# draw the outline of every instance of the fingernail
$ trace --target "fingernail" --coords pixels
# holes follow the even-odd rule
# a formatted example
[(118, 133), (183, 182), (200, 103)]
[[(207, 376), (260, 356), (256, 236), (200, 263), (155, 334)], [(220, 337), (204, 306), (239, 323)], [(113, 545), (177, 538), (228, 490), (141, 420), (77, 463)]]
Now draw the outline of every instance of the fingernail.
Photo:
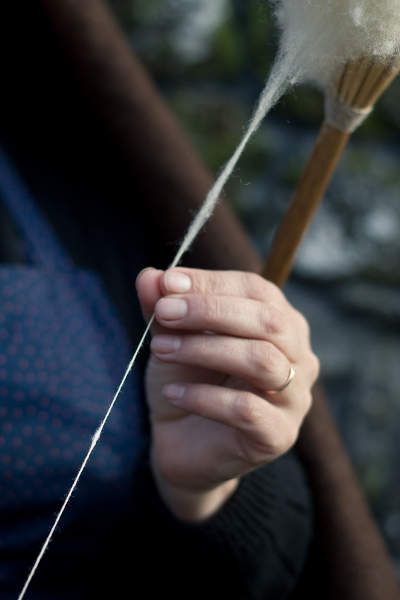
[(184, 385), (176, 384), (169, 384), (165, 385), (162, 391), (163, 395), (169, 400), (170, 400), (172, 404), (179, 405), (182, 401), (185, 394), (186, 388)]
[(188, 312), (188, 305), (186, 301), (182, 299), (174, 298), (163, 298), (159, 300), (156, 306), (156, 313), (160, 318), (168, 320), (173, 320), (180, 319), (186, 316)]
[(192, 286), (192, 283), (190, 277), (183, 273), (174, 270), (170, 270), (165, 273), (164, 278), (164, 284), (167, 290), (174, 293), (184, 293), (190, 290)]
[(146, 267), (140, 271), (136, 277), (135, 281), (136, 285), (138, 281), (145, 272), (151, 270), (157, 270), (153, 267)]
[(152, 339), (151, 346), (152, 351), (156, 353), (164, 354), (165, 353), (169, 353), (177, 351), (181, 346), (181, 339), (177, 336), (161, 335), (157, 335)]

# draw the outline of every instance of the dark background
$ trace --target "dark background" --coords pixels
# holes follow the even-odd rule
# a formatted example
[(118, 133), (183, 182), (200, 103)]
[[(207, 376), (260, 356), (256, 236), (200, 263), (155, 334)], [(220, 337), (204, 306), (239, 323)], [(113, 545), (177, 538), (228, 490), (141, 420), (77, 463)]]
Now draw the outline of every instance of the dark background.
[[(400, 84), (398, 80), (386, 95), (373, 115), (355, 135), (315, 222), (300, 252), (292, 281), (287, 290), (290, 298), (306, 315), (312, 324), (314, 346), (322, 361), (322, 376), (342, 433), (366, 494), (400, 571), (400, 480), (399, 467), (400, 435), (400, 221), (399, 118)], [(201, 156), (213, 172), (217, 172), (236, 146), (273, 60), (278, 36), (266, 0), (115, 0), (110, 3), (133, 46), (147, 66), (170, 106), (188, 131)], [(261, 253), (266, 253), (276, 224), (285, 210), (310, 150), (322, 117), (322, 96), (310, 87), (301, 87), (291, 91), (273, 112), (247, 150), (227, 189), (231, 202)]]

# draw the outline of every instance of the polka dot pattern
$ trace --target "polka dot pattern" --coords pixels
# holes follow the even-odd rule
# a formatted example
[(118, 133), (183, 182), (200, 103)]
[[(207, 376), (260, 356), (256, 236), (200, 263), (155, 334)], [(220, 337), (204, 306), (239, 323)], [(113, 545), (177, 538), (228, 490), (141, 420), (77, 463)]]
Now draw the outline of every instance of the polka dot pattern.
[[(1, 343), (0, 368), (1, 403), (0, 410), (0, 437), (5, 439), (5, 450), (20, 446), (19, 457), (26, 464), (35, 457), (40, 447), (46, 446), (48, 450), (57, 447), (70, 462), (77, 465), (116, 388), (129, 359), (129, 355), (114, 321), (107, 312), (103, 300), (96, 302), (102, 295), (95, 279), (89, 274), (50, 276), (31, 268), (4, 268), (0, 269), (0, 310), (7, 319), (7, 326)], [(135, 391), (131, 389), (135, 382), (134, 376), (109, 422), (105, 436), (94, 457), (90, 468), (103, 478), (118, 478), (123, 474), (126, 456), (135, 438), (138, 402), (134, 402)], [(0, 498), (0, 507), (6, 507), (8, 502), (24, 502), (24, 495), (29, 488), (35, 488), (38, 495), (48, 498), (48, 490), (38, 487), (33, 479), (24, 481), (21, 489), (8, 486)], [(5, 308), (3, 301), (3, 290), (10, 294), (15, 280), (24, 281), (25, 288), (19, 286), (12, 297), (13, 301)], [(65, 482), (56, 477), (57, 461), (52, 466), (54, 470), (53, 486), (57, 487), (59, 498), (65, 490)], [(26, 440), (31, 440), (34, 451), (30, 456)], [(72, 288), (79, 282), (80, 295)], [(0, 462), (6, 460), (7, 454), (1, 454)], [(24, 475), (24, 467), (20, 466), (17, 470)], [(124, 399), (130, 395), (130, 401)]]
[[(113, 395), (129, 359), (126, 341), (108, 306), (98, 284), (91, 274), (63, 275), (46, 274), (33, 268), (12, 268), (0, 267), (0, 311), (6, 319), (1, 343), (0, 376), (0, 480), (8, 473), (7, 485), (0, 495), (0, 511), (9, 510), (17, 505), (23, 507), (34, 497), (36, 502), (54, 505), (62, 498)], [(123, 484), (125, 477), (129, 480), (136, 457), (141, 449), (141, 419), (137, 375), (133, 374), (124, 390), (107, 426), (102, 439), (88, 467), (88, 478)], [(4, 289), (12, 300), (6, 308), (3, 303)], [(4, 542), (4, 536), (0, 535), (0, 550)]]
[[(0, 553), (5, 556), (11, 552), (25, 556), (28, 548), (35, 552), (39, 548), (91, 442), (91, 438), (105, 413), (130, 359), (130, 351), (125, 333), (99, 280), (94, 274), (74, 268), (45, 221), (38, 212), (33, 203), (0, 153), (0, 190), (27, 244), (31, 263), (26, 265), (0, 265), (0, 514), (5, 517), (0, 520)], [(134, 469), (145, 444), (139, 374), (134, 371), (129, 379), (111, 416), (63, 521), (62, 528), (74, 527), (77, 522), (82, 531), (78, 545), (69, 549), (71, 560), (79, 561), (79, 548), (94, 548), (102, 534), (100, 520), (95, 516), (104, 511), (112, 518), (133, 505), (132, 495)], [(9, 579), (13, 567), (0, 563), (0, 582)], [(94, 536), (93, 529), (79, 525), (94, 519), (99, 529)]]

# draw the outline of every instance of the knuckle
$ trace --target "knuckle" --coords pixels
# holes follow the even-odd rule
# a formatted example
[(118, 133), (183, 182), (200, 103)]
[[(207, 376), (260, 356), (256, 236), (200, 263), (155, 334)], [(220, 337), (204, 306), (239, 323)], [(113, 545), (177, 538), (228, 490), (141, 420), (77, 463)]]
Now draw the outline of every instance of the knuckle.
[(303, 314), (298, 310), (294, 308), (293, 310), (295, 319), (297, 323), (298, 328), (302, 333), (308, 337), (310, 334), (310, 326), (307, 320)]
[(196, 355), (203, 360), (207, 360), (209, 355), (210, 349), (209, 341), (207, 336), (189, 336), (190, 346), (190, 355)]
[(238, 447), (238, 456), (251, 467), (257, 467), (267, 462), (271, 455), (269, 447), (262, 444), (261, 445), (245, 442), (243, 440), (239, 440)]
[(263, 331), (268, 335), (275, 335), (279, 334), (283, 331), (284, 325), (284, 316), (282, 312), (276, 306), (272, 305), (265, 305), (261, 311), (260, 318), (261, 326)]
[(262, 276), (256, 273), (247, 272), (243, 273), (244, 282), (244, 287), (247, 291), (250, 296), (261, 297), (267, 297), (270, 285), (274, 285), (266, 281)]
[(305, 415), (310, 411), (313, 403), (313, 397), (311, 391), (309, 391), (305, 396), (304, 401), (304, 405)]
[(308, 340), (310, 337), (310, 326), (308, 321), (304, 316), (303, 314), (297, 311), (296, 310), (297, 316), (297, 317), (300, 327), (304, 333)]
[(285, 452), (289, 451), (296, 443), (298, 439), (299, 435), (299, 428), (296, 424), (295, 426), (289, 427), (284, 441)]
[(202, 301), (201, 312), (206, 325), (211, 325), (215, 323), (219, 318), (220, 310), (218, 299), (214, 296), (207, 295), (209, 296), (203, 296)]
[(256, 423), (259, 417), (259, 412), (256, 407), (251, 393), (244, 392), (236, 395), (234, 403), (234, 415), (235, 419), (246, 424), (252, 424)]
[(208, 271), (201, 269), (187, 269), (185, 272), (191, 276), (192, 282), (192, 291), (196, 294), (205, 295), (209, 293), (213, 293), (216, 288), (216, 283), (218, 275), (215, 271)]
[(296, 308), (292, 306), (291, 307), (293, 317), (297, 325), (297, 327), (303, 331), (308, 332), (309, 330), (309, 326), (308, 321), (301, 311)]
[(313, 353), (311, 353), (309, 361), (310, 365), (310, 373), (313, 384), (318, 378), (320, 373), (320, 369), (321, 367), (319, 358)]
[(305, 419), (304, 418), (310, 410), (312, 405), (313, 399), (311, 389), (306, 389), (304, 393), (297, 397), (296, 404), (295, 409), (296, 407), (296, 413), (300, 415), (301, 420)]
[(274, 283), (270, 281), (267, 281), (263, 279), (263, 280), (265, 287), (266, 292), (270, 298), (274, 299), (277, 301), (282, 302), (286, 302), (285, 296), (284, 295), (281, 289)]
[(270, 363), (272, 362), (269, 356), (271, 352), (269, 343), (260, 341), (250, 341), (248, 347), (248, 359), (250, 364), (252, 368), (256, 373), (265, 371), (270, 369)]
[(269, 281), (263, 279), (264, 286), (264, 290), (266, 297), (267, 297), (278, 305), (288, 306), (288, 303), (284, 294), (280, 288), (275, 284), (273, 282)]
[(263, 349), (261, 353), (262, 359), (262, 367), (266, 372), (270, 374), (274, 374), (281, 369), (280, 359), (277, 350), (273, 344), (266, 342), (263, 345)]
[(298, 438), (300, 429), (297, 423), (290, 423), (286, 422), (280, 427), (273, 427), (269, 426), (267, 431), (259, 438), (257, 442), (253, 441), (240, 442), (240, 450), (242, 459), (254, 466), (266, 463), (276, 459), (285, 454), (294, 446)]
[(318, 379), (319, 376), (321, 371), (321, 366), (320, 359), (314, 354), (313, 353), (314, 365), (314, 375), (315, 379)]
[(281, 456), (290, 450), (295, 444), (297, 440), (299, 433), (299, 429), (291, 425), (287, 425), (287, 426), (271, 437), (270, 443), (271, 447), (271, 451), (274, 456)]
[(262, 279), (258, 274), (250, 272), (242, 272), (241, 276), (242, 276), (243, 280), (244, 288), (250, 290), (256, 290), (260, 288), (261, 283)]
[(209, 350), (208, 341), (205, 336), (199, 335), (183, 335), (181, 338), (181, 344), (177, 354), (181, 359), (189, 361), (193, 360), (195, 358), (199, 360), (204, 360), (208, 356)]
[(282, 303), (286, 298), (280, 288), (275, 284), (256, 273), (246, 272), (242, 272), (243, 282), (243, 286), (250, 296), (272, 300), (278, 303)]

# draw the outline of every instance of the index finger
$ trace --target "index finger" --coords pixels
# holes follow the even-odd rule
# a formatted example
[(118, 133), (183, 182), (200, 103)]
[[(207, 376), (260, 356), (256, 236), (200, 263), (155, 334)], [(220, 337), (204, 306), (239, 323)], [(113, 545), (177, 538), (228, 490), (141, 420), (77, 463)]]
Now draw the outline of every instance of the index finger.
[(231, 296), (244, 297), (255, 300), (261, 301), (265, 300), (288, 303), (280, 289), (274, 284), (264, 279), (259, 275), (254, 273), (238, 271), (216, 271), (197, 269), (193, 269), (182, 267), (177, 267), (166, 271), (161, 279), (161, 286), (163, 294), (194, 292), (205, 295), (212, 294), (226, 296)]

